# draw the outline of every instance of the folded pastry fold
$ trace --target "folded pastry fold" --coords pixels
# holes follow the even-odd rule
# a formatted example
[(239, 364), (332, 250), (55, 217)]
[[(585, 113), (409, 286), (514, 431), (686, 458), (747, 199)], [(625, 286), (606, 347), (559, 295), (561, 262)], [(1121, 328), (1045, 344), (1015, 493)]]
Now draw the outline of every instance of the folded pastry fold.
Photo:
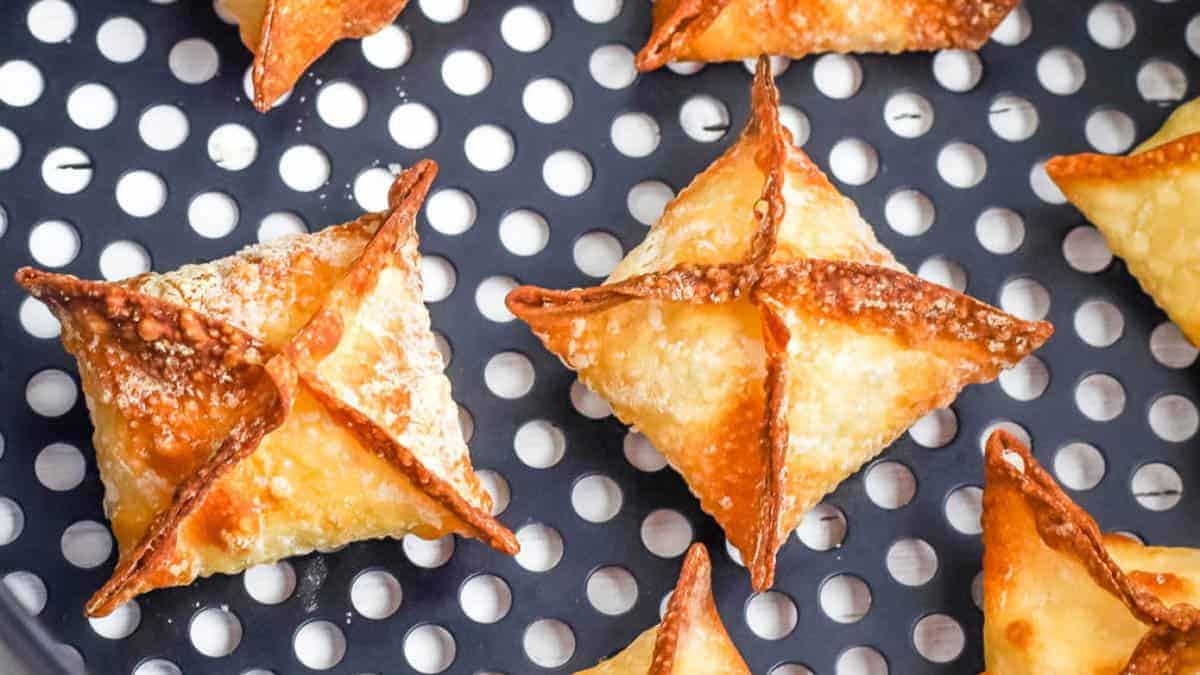
[(524, 286), (509, 293), (508, 306), (584, 383), (608, 400), (616, 416), (642, 431), (684, 479), (747, 562), (756, 590), (771, 586), (777, 548), (808, 510), (929, 411), (949, 404), (965, 384), (989, 381), (1043, 343), (1053, 331), (1047, 323), (1021, 321), (981, 302), (910, 275), (875, 238), (872, 229), (792, 140), (778, 120), (778, 97), (764, 57), (755, 76), (751, 119), (740, 139), (669, 204), (642, 244), (631, 251), (601, 287), (561, 291)]
[(653, 10), (653, 30), (649, 41), (637, 56), (636, 66), (643, 71), (654, 70), (672, 61), (728, 61), (754, 58), (762, 54), (781, 55), (796, 58), (823, 52), (885, 52), (924, 51), (953, 48), (978, 49), (1020, 0), (810, 0), (656, 0)]
[(1024, 446), (1009, 433), (997, 430), (987, 441), (983, 517), (984, 569), (984, 640), (987, 675), (1019, 675), (1049, 673), (1100, 675), (1200, 674), (1200, 549), (1145, 546), (1125, 536), (1102, 534), (1094, 520), (1067, 496)]
[(276, 101), (293, 87), (303, 73), (337, 41), (348, 38), (361, 38), (373, 34), (392, 22), (405, 7), (409, 0), (218, 0), (237, 20), (242, 41), (255, 55), (252, 73), (255, 107), (262, 112), (268, 111)]
[(1124, 260), (1130, 272), (1194, 345), (1200, 343), (1200, 306), (1194, 289), (1200, 287), (1200, 229), (1195, 224), (1193, 208), (1200, 198), (1200, 100), (1179, 107), (1158, 133), (1127, 156), (1084, 154), (1055, 157), (1045, 165), (1048, 173), (1069, 200), (1101, 231), (1113, 252)]
[(575, 675), (749, 675), (750, 671), (726, 631), (717, 611), (711, 588), (711, 562), (703, 544), (693, 544), (687, 552), (678, 581), (661, 622), (642, 633), (624, 650), (594, 667)]
[(118, 282), (95, 282), (25, 268), (16, 279), (59, 317), (64, 345), (76, 358), (93, 423), (98, 463), (106, 489), (105, 507), (121, 552), (113, 576), (86, 605), (89, 615), (103, 615), (140, 593), (315, 550), (328, 550), (359, 539), (415, 534), (428, 538), (454, 533), (478, 538), (507, 554), (517, 551), (516, 538), (490, 515), (491, 501), (474, 473), (421, 294), (414, 218), (436, 173), (436, 164), (424, 161), (400, 175), (392, 189), (390, 210), (313, 234), (291, 237), (247, 249), (230, 258)]

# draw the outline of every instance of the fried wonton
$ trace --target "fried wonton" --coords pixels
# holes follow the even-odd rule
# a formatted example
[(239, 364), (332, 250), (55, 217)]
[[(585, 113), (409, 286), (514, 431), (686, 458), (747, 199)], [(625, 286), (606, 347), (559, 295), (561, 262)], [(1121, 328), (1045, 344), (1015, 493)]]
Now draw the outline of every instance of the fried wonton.
[(422, 162), (400, 175), (391, 189), (389, 210), (324, 230), (251, 247), (231, 257), (162, 274), (147, 274), (120, 282), (96, 282), (24, 268), (16, 280), (50, 307), (62, 324), (62, 343), (76, 358), (93, 424), (98, 464), (106, 490), (104, 507), (119, 545), (119, 562), (110, 580), (87, 602), (88, 615), (104, 615), (139, 593), (316, 550), (329, 550), (355, 540), (416, 534), (429, 539), (452, 533), (475, 537), (508, 554), (518, 550), (514, 536), (490, 515), (491, 502), (473, 470), (422, 296), (414, 218), (437, 171), (433, 162)]
[(716, 62), (747, 59), (766, 54), (800, 58), (814, 53), (835, 52), (840, 53), (926, 51), (951, 48), (978, 49), (1020, 0), (656, 0), (653, 9), (653, 30), (649, 41), (637, 56), (637, 67), (644, 71), (654, 70), (672, 61)]
[(1200, 345), (1200, 302), (1195, 290), (1200, 287), (1200, 231), (1193, 209), (1200, 200), (1200, 100), (1182, 106), (1171, 116), (1161, 130), (1127, 157), (1087, 154), (1055, 157), (1046, 164), (1046, 171), (1072, 203), (1103, 233), (1113, 252), (1125, 260), (1129, 270), (1145, 290), (1194, 344)]
[(693, 544), (688, 551), (677, 583), (662, 622), (639, 635), (627, 648), (605, 661), (575, 675), (749, 675), (750, 671), (726, 631), (718, 613), (711, 590), (711, 564), (705, 547), (701, 544)]
[(276, 101), (293, 87), (303, 73), (337, 41), (348, 38), (361, 38), (375, 33), (394, 21), (409, 0), (218, 0), (237, 21), (242, 41), (255, 55), (252, 74), (255, 106), (260, 112), (267, 112)]
[(1007, 432), (997, 431), (987, 440), (986, 477), (983, 505), (985, 658), (988, 675), (1039, 675), (1049, 673), (1065, 675), (1182, 675), (1200, 672), (1200, 549), (1145, 546), (1122, 535), (1102, 535), (1095, 521), (1067, 496), (1024, 446)]
[(617, 416), (643, 432), (685, 480), (748, 563), (756, 590), (771, 586), (777, 548), (806, 512), (929, 411), (949, 404), (965, 384), (989, 381), (1042, 344), (1053, 331), (1049, 324), (1022, 321), (978, 301), (909, 274), (877, 240), (856, 209), (793, 142), (778, 119), (778, 95), (763, 57), (755, 75), (751, 120), (739, 140), (670, 203), (643, 243), (630, 252), (601, 287), (563, 291), (524, 286), (509, 293), (508, 306), (583, 382), (608, 400)]

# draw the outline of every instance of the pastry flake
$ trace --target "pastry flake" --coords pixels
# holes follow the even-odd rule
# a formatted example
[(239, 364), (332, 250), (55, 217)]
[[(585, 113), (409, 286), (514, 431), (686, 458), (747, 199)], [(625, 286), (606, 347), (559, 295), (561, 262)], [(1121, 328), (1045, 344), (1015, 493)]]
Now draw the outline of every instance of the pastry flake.
[(605, 661), (575, 675), (749, 675), (750, 671), (726, 632), (717, 610), (711, 590), (711, 565), (705, 546), (694, 543), (687, 552), (677, 585), (672, 595), (662, 622), (639, 635), (627, 648)]
[(1095, 521), (1063, 492), (1027, 449), (1009, 433), (996, 430), (987, 442), (983, 511), (984, 577), (984, 644), (988, 675), (1029, 675), (1047, 673), (1102, 675), (1183, 675), (1200, 671), (1200, 549), (1145, 546), (1123, 535), (1102, 535)]
[(1145, 290), (1194, 344), (1200, 344), (1200, 304), (1196, 300), (1195, 289), (1200, 286), (1200, 233), (1194, 225), (1194, 205), (1200, 198), (1200, 100), (1179, 107), (1157, 134), (1127, 157), (1087, 154), (1055, 157), (1046, 164), (1046, 171), (1066, 196), (1103, 234), (1113, 252), (1124, 260), (1129, 270)]
[(267, 112), (276, 101), (290, 90), (305, 71), (337, 41), (347, 38), (361, 38), (373, 34), (393, 22), (409, 0), (218, 0), (237, 21), (242, 41), (254, 54), (252, 74), (255, 106), (260, 112)]
[(316, 550), (329, 550), (359, 539), (416, 534), (429, 539), (453, 532), (479, 539), (510, 555), (518, 549), (515, 537), (490, 515), (491, 502), (472, 468), (450, 389), (422, 299), (414, 218), (437, 171), (433, 162), (422, 162), (400, 175), (392, 189), (388, 214), (368, 214), (348, 224), (252, 247), (226, 259), (118, 282), (95, 282), (26, 268), (17, 273), (18, 282), (49, 306), (61, 322), (63, 344), (76, 358), (95, 429), (94, 442), (106, 491), (105, 508), (118, 542), (119, 561), (111, 579), (87, 602), (88, 615), (104, 615), (139, 593)]
[(778, 120), (778, 95), (763, 57), (755, 75), (751, 118), (740, 139), (669, 204), (642, 244), (631, 251), (602, 286), (564, 291), (525, 286), (510, 292), (507, 305), (583, 382), (606, 399), (618, 417), (642, 431), (681, 475), (747, 562), (757, 591), (771, 586), (777, 548), (809, 509), (929, 411), (949, 404), (965, 384), (989, 381), (1042, 344), (1053, 331), (1049, 324), (1022, 321), (968, 297), (910, 275), (876, 239), (870, 226), (791, 139)]
[(978, 49), (1020, 0), (769, 0), (659, 0), (653, 5), (653, 33), (635, 61), (639, 71), (654, 70), (672, 61), (695, 61), (712, 62), (748, 59), (767, 54), (801, 58), (811, 54), (829, 52), (840, 53), (926, 51), (951, 48)]

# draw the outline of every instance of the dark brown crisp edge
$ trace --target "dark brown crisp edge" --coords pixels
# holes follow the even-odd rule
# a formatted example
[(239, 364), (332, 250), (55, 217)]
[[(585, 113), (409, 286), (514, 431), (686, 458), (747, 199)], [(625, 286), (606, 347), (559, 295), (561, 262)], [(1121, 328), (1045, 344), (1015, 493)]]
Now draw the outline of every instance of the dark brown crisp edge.
[(1200, 164), (1200, 133), (1193, 133), (1133, 155), (1121, 156), (1086, 153), (1053, 157), (1046, 164), (1046, 172), (1056, 184), (1066, 193), (1074, 181), (1099, 180), (1117, 180), (1143, 178), (1182, 164)]
[(655, 26), (647, 43), (637, 55), (635, 65), (639, 71), (645, 72), (657, 69), (673, 59), (685, 43), (708, 28), (732, 0), (682, 0), (668, 19), (659, 25)]
[(33, 295), (61, 312), (71, 312), (71, 305), (83, 305), (105, 323), (98, 327), (108, 338), (136, 348), (163, 340), (189, 347), (209, 377), (241, 367), (256, 371), (264, 369), (270, 378), (258, 378), (243, 373), (246, 385), (271, 383), (256, 393), (254, 411), (236, 424), (222, 444), (191, 476), (177, 486), (170, 506), (156, 516), (131, 552), (118, 564), (111, 577), (86, 603), (85, 612), (90, 616), (104, 616), (140, 592), (139, 583), (168, 563), (176, 548), (173, 536), (180, 525), (203, 501), (217, 481), (256, 449), (264, 436), (282, 424), (294, 394), (295, 376), (285, 364), (261, 364), (267, 353), (266, 347), (244, 332), (228, 324), (111, 283), (85, 281), (78, 278), (23, 268), (16, 275), (17, 282)]
[(788, 334), (781, 313), (796, 305), (839, 321), (864, 323), (917, 344), (937, 339), (969, 341), (978, 348), (969, 356), (985, 364), (976, 380), (990, 379), (1041, 345), (1054, 333), (1050, 323), (1022, 321), (975, 299), (905, 273), (878, 266), (851, 262), (810, 259), (771, 263), (785, 209), (782, 186), (787, 158), (787, 137), (778, 117), (778, 96), (767, 57), (759, 57), (752, 92), (752, 116), (745, 133), (762, 135), (764, 141), (755, 159), (765, 176), (763, 193), (754, 210), (760, 222), (745, 261), (715, 265), (685, 265), (592, 288), (558, 291), (525, 285), (510, 292), (505, 301), (511, 312), (529, 324), (546, 317), (591, 315), (638, 298), (698, 304), (722, 304), (745, 298), (758, 307), (764, 331), (768, 374), (763, 386), (767, 405), (761, 444), (768, 477), (760, 494), (754, 547), (747, 564), (755, 591), (771, 588), (775, 570), (775, 555), (779, 545), (788, 438), (785, 359)]
[[(320, 362), (335, 350), (344, 330), (341, 315), (335, 308), (327, 307), (319, 311), (288, 345), (286, 352), (296, 365), (303, 383), (338, 421), (351, 430), (362, 443), (398, 470), (416, 486), (465, 523), (474, 536), (500, 551), (513, 556), (520, 548), (513, 533), (488, 513), (470, 503), (449, 483), (428, 469), (415, 455), (362, 413), (338, 398), (333, 387), (317, 374)], [(330, 293), (337, 301), (357, 305), (376, 286), (381, 271), (395, 262), (399, 245), (416, 238), (415, 217), (437, 173), (437, 164), (428, 160), (423, 160), (401, 175), (390, 192), (392, 212), (339, 285)]]
[[(1099, 586), (1119, 599), (1134, 617), (1152, 628), (1142, 639), (1122, 671), (1122, 675), (1168, 675), (1175, 672), (1176, 663), (1185, 649), (1200, 640), (1200, 609), (1185, 603), (1168, 606), (1153, 594), (1139, 588), (1125, 573), (1107, 551), (1099, 527), (1091, 516), (1068, 497), (1023, 444), (1007, 431), (997, 430), (987, 439), (985, 457), (985, 491), (1001, 484), (1011, 485), (1024, 497), (1033, 514), (1039, 536), (1046, 545), (1079, 561)], [(1023, 469), (1005, 459), (1006, 453), (1020, 457)]]

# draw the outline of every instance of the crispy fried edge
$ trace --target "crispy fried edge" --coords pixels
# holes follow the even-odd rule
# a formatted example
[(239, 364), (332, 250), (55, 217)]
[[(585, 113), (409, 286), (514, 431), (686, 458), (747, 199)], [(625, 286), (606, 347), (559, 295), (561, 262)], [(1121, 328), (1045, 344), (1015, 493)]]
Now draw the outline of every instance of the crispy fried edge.
[[(337, 397), (332, 387), (317, 374), (319, 363), (336, 349), (344, 330), (341, 313), (335, 308), (328, 306), (321, 309), (287, 346), (285, 353), (295, 362), (301, 381), (336, 418), (354, 432), (361, 442), (403, 474), (416, 486), (464, 522), (479, 539), (510, 556), (520, 549), (514, 534), (488, 513), (473, 505), (450, 484), (429, 470), (415, 455), (362, 413)], [(357, 304), (374, 288), (382, 271), (393, 260), (399, 245), (416, 237), (415, 222), (416, 216), (437, 173), (437, 164), (429, 160), (422, 160), (397, 178), (390, 192), (392, 212), (339, 284), (330, 293), (331, 300)]]
[[(267, 0), (258, 45), (254, 52), (252, 69), (253, 87), (253, 105), (261, 113), (269, 112), (277, 100), (287, 92), (324, 52), (302, 65), (293, 76), (285, 76), (276, 69), (269, 67), (268, 63), (275, 55), (275, 43), (280, 36), (275, 27), (275, 17), (284, 10), (282, 6), (288, 0)], [(341, 16), (341, 30), (330, 44), (347, 38), (362, 37), (382, 28), (393, 21), (406, 6), (409, 0), (394, 0), (393, 9), (387, 10), (390, 15), (386, 20), (364, 22), (370, 16), (364, 13), (360, 16)]]
[[(694, 610), (706, 613), (715, 619), (714, 623), (728, 639), (724, 626), (716, 610), (711, 590), (711, 562), (705, 546), (696, 542), (689, 547), (681, 569), (680, 575), (657, 633), (650, 669), (646, 675), (672, 675), (680, 639), (689, 630), (691, 614)], [(742, 672), (749, 674), (749, 669), (742, 661)]]
[[(215, 370), (235, 365), (263, 368), (257, 357), (267, 354), (266, 347), (244, 332), (226, 323), (111, 283), (85, 281), (72, 276), (48, 273), (23, 267), (16, 275), (17, 282), (37, 298), (66, 311), (69, 304), (82, 301), (88, 303), (106, 319), (107, 330), (124, 332), (126, 339), (150, 342), (165, 339), (188, 345)], [(103, 616), (139, 593), (139, 582), (168, 563), (175, 548), (174, 536), (183, 521), (200, 506), (217, 481), (256, 449), (264, 436), (282, 424), (294, 396), (295, 376), (288, 365), (274, 358), (264, 367), (275, 388), (268, 401), (259, 401), (262, 411), (238, 422), (217, 450), (193, 473), (176, 487), (170, 506), (155, 517), (129, 555), (119, 563), (110, 578), (85, 604), (87, 616)], [(138, 328), (144, 319), (151, 319), (162, 333), (149, 340), (141, 336)], [(255, 360), (247, 360), (242, 356), (250, 350), (257, 352)]]
[[(559, 291), (525, 285), (508, 293), (505, 304), (513, 314), (530, 324), (545, 317), (590, 315), (641, 297), (677, 302), (720, 304), (748, 296), (759, 308), (768, 356), (768, 375), (764, 383), (767, 406), (761, 441), (768, 475), (760, 494), (754, 546), (748, 564), (754, 589), (761, 592), (772, 586), (780, 540), (779, 526), (785, 481), (788, 432), (786, 414), (786, 328), (779, 317), (788, 304), (802, 300), (807, 308), (833, 319), (850, 322), (863, 320), (916, 344), (937, 338), (988, 343), (990, 348), (973, 356), (988, 363), (987, 380), (1040, 346), (1054, 333), (1049, 322), (1025, 322), (975, 299), (905, 273), (869, 264), (812, 259), (770, 264), (786, 205), (782, 191), (790, 136), (778, 119), (778, 94), (767, 57), (760, 57), (756, 66), (748, 134), (760, 134), (764, 140), (754, 158), (765, 175), (763, 192), (754, 210), (760, 222), (745, 262), (714, 265), (683, 264), (666, 271), (641, 275), (597, 287)], [(1003, 349), (998, 353), (990, 347), (998, 342)]]
[[(1082, 564), (1098, 586), (1118, 598), (1134, 617), (1152, 628), (1142, 639), (1121, 672), (1125, 675), (1169, 675), (1175, 670), (1173, 665), (1185, 646), (1200, 639), (1200, 609), (1185, 603), (1168, 606), (1152, 593), (1142, 589), (1129, 578), (1107, 551), (1099, 527), (1091, 516), (1068, 497), (1023, 444), (1007, 431), (997, 429), (987, 439), (985, 453), (985, 510), (989, 504), (986, 493), (1000, 485), (1010, 486), (1022, 495), (1033, 513), (1038, 535), (1048, 547), (1072, 557)], [(1023, 468), (1019, 468), (1004, 458), (1007, 452), (1020, 457)]]
[(1106, 155), (1091, 153), (1057, 156), (1047, 162), (1045, 168), (1052, 180), (1065, 192), (1069, 192), (1075, 181), (1137, 179), (1149, 177), (1159, 172), (1168, 171), (1182, 164), (1200, 164), (1200, 133), (1193, 133), (1170, 142), (1136, 154), (1125, 156)]
[[(936, 13), (945, 9), (936, 5), (916, 10), (914, 44), (908, 51), (926, 51), (945, 48), (979, 49), (1008, 14), (1019, 4), (1020, 0), (967, 0), (963, 9), (963, 17), (946, 25)], [(682, 0), (667, 19), (654, 27), (648, 41), (636, 57), (635, 64), (639, 71), (645, 72), (654, 70), (677, 58), (688, 41), (703, 33), (733, 0)], [(818, 4), (823, 0), (812, 0)]]

